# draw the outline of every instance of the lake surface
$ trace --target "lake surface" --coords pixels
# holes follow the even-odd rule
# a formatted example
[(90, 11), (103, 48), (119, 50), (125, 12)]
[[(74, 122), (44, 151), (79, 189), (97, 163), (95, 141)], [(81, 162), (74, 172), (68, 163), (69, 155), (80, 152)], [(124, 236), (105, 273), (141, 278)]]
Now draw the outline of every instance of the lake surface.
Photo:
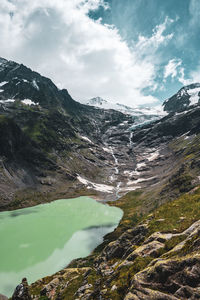
[(64, 199), (55, 201), (50, 203), (13, 211), (8, 211), (0, 213), (0, 293), (11, 297), (14, 289), (20, 282), (23, 277), (27, 277), (29, 284), (44, 276), (50, 275), (65, 267), (72, 259), (89, 255), (94, 248), (103, 241), (103, 236), (116, 228), (123, 214), (122, 210), (99, 203), (88, 197), (81, 197), (73, 199)]

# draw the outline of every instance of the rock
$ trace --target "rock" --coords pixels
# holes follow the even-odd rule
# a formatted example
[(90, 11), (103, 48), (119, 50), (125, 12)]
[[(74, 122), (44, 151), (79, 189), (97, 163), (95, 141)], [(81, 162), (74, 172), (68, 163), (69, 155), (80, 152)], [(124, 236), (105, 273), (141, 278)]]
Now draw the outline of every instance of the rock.
[(196, 294), (195, 293), (194, 291), (191, 287), (187, 286), (185, 286), (180, 288), (179, 288), (174, 295), (179, 298), (181, 297), (181, 299), (192, 299), (192, 296)]
[(138, 256), (143, 256), (143, 257), (147, 256), (151, 256), (156, 257), (158, 253), (159, 249), (164, 248), (164, 244), (157, 241), (153, 241), (151, 242), (143, 245), (139, 247), (130, 254), (127, 258), (127, 260), (131, 261), (135, 259)]
[[(165, 298), (168, 299), (179, 299), (180, 295), (189, 294), (192, 290), (193, 295), (199, 293), (200, 285), (200, 255), (198, 254), (193, 256), (174, 259), (170, 259), (166, 260), (162, 259), (158, 261), (153, 265), (142, 271), (134, 276), (132, 282), (132, 288), (137, 287), (139, 286), (142, 291), (147, 289), (158, 290), (163, 293), (171, 294), (170, 297), (176, 296), (179, 298)], [(189, 299), (184, 297), (180, 299)], [(193, 299), (198, 299), (197, 297)]]
[(86, 284), (82, 286), (77, 290), (77, 291), (75, 295), (75, 296), (82, 297), (84, 296), (84, 293), (86, 295), (91, 293), (92, 292), (91, 289), (93, 286), (92, 284)]
[(132, 292), (128, 293), (124, 299), (125, 300), (139, 300), (137, 299), (144, 300), (178, 300), (180, 299), (173, 296), (165, 294), (161, 292), (145, 288), (146, 289), (137, 290), (137, 289)]
[(113, 291), (117, 290), (117, 286), (115, 285), (113, 285), (111, 289), (111, 291)]
[(130, 229), (126, 231), (115, 241), (108, 244), (104, 249), (102, 255), (107, 260), (115, 258), (123, 258), (127, 257), (132, 250), (133, 245), (138, 245), (144, 240), (148, 230), (147, 225), (140, 225), (132, 229)]
[(0, 294), (0, 300), (8, 300), (8, 297), (4, 296), (5, 295)]
[(161, 243), (164, 243), (168, 240), (172, 238), (173, 234), (170, 233), (166, 234), (158, 232), (155, 232), (144, 241), (144, 244), (147, 244), (153, 241), (157, 241)]

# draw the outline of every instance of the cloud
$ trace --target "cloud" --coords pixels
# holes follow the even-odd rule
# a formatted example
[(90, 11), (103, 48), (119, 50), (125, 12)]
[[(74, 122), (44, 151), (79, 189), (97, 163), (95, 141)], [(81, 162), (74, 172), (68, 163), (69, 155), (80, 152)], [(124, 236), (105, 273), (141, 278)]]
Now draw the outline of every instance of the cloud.
[(186, 78), (185, 73), (185, 69), (184, 69), (182, 60), (178, 58), (174, 58), (170, 60), (169, 61), (167, 65), (166, 65), (164, 69), (164, 73), (163, 78), (164, 76), (164, 82), (166, 82), (166, 79), (169, 77), (173, 78), (171, 79), (176, 79), (185, 86), (196, 82), (200, 82), (200, 65), (197, 66), (195, 70), (191, 71), (188, 76), (188, 78)]
[(197, 82), (200, 83), (200, 63), (196, 68), (195, 70), (190, 73), (190, 77), (192, 82), (195, 83)]
[(164, 79), (166, 79), (168, 77), (175, 78), (180, 71), (181, 68), (180, 67), (182, 64), (182, 60), (180, 59), (173, 58), (175, 59), (171, 59), (165, 67), (164, 70)]
[(137, 47), (138, 47), (140, 51), (144, 51), (145, 55), (149, 49), (155, 53), (159, 46), (165, 44), (170, 40), (173, 38), (173, 33), (172, 33), (165, 35), (164, 34), (165, 31), (170, 24), (174, 22), (174, 20), (173, 20), (168, 17), (166, 17), (164, 22), (162, 24), (158, 25), (153, 29), (153, 33), (151, 37), (149, 38), (145, 37), (140, 35)]
[(200, 16), (200, 1), (198, 0), (190, 0), (189, 7), (189, 11), (191, 16), (190, 21), (190, 26), (194, 27), (199, 28), (200, 24), (199, 22)]
[(121, 37), (117, 29), (113, 26), (102, 24), (100, 20), (95, 21), (89, 18), (88, 14), (92, 10), (97, 10), (101, 5), (104, 9), (108, 9), (108, 5), (102, 0), (36, 0), (32, 1), (26, 0), (1, 0), (0, 23), (0, 34), (1, 38), (0, 51), (1, 56), (23, 63), (46, 76), (50, 77), (60, 88), (67, 88), (74, 99), (80, 100), (91, 98), (98, 95), (118, 102), (135, 105), (136, 104), (152, 103), (158, 100), (152, 96), (147, 96), (143, 94), (144, 87), (154, 88), (158, 62), (156, 58), (156, 54), (159, 47), (166, 44), (172, 38), (173, 34), (163, 34), (173, 20), (166, 18), (163, 24), (158, 25), (152, 32), (152, 36), (148, 37), (140, 36), (137, 42), (130, 48), (126, 42)]

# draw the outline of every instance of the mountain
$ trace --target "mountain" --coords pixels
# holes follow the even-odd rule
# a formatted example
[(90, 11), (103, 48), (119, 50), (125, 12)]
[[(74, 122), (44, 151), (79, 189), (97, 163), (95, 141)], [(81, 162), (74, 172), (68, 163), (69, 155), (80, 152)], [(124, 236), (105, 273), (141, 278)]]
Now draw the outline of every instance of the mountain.
[(7, 103), (13, 103), (17, 101), (26, 105), (39, 105), (43, 108), (62, 108), (71, 112), (72, 114), (73, 110), (79, 110), (80, 105), (72, 99), (66, 90), (60, 90), (55, 86), (51, 80), (42, 76), (38, 73), (34, 72), (22, 64), (18, 64), (18, 63), (0, 58), (0, 103), (4, 104)]
[(105, 100), (100, 97), (96, 97), (89, 100), (83, 101), (81, 103), (91, 106), (102, 108), (108, 110), (114, 110), (119, 111), (125, 114), (131, 115), (133, 117), (135, 126), (137, 124), (139, 124), (154, 121), (159, 119), (165, 115), (167, 114), (163, 111), (162, 107), (154, 107), (156, 108), (150, 107), (140, 107), (138, 106), (132, 107), (118, 103), (113, 103), (109, 101)]
[[(200, 118), (200, 105), (190, 105), (183, 111), (176, 107), (177, 101), (184, 104), (185, 94), (177, 94), (164, 104), (165, 112), (167, 103), (171, 103), (170, 113), (154, 121), (138, 123), (132, 115), (111, 109), (105, 109), (81, 104), (73, 100), (66, 90), (59, 90), (50, 79), (46, 78), (26, 67), (17, 63), (0, 59), (0, 80), (1, 84), (0, 103), (0, 210), (15, 209), (47, 202), (55, 199), (89, 195), (121, 208), (124, 213), (122, 220), (114, 232), (105, 236), (103, 243), (96, 248), (90, 256), (74, 260), (62, 270), (39, 280), (31, 285), (30, 291), (34, 299), (126, 299), (199, 299), (200, 279), (200, 155)], [(198, 83), (184, 89), (191, 98), (196, 92)], [(99, 100), (100, 105), (105, 105), (105, 101)]]
[[(200, 136), (200, 106), (179, 114), (171, 114), (156, 122), (136, 129), (132, 132), (128, 151), (129, 165), (124, 164), (124, 157), (121, 157), (120, 147), (125, 143), (121, 140), (116, 143), (117, 136), (111, 134), (109, 141), (114, 146), (115, 154), (118, 161), (118, 171), (116, 175), (121, 183), (118, 194), (122, 196), (117, 202), (111, 204), (123, 209), (124, 215), (117, 229), (112, 233), (106, 236), (103, 244), (96, 248), (89, 257), (72, 261), (70, 265), (53, 275), (39, 280), (31, 285), (31, 293), (39, 300), (41, 296), (54, 299), (51, 295), (55, 294), (63, 299), (123, 299), (127, 300), (134, 299), (167, 299), (171, 300), (186, 299), (198, 299), (200, 284), (200, 240), (199, 236), (200, 228), (200, 146), (199, 142)], [(123, 189), (128, 192), (123, 196)]]
[(191, 107), (191, 106), (195, 106), (200, 104), (200, 83), (193, 83), (195, 84), (191, 84), (182, 88), (174, 95), (168, 99), (164, 101), (163, 106), (165, 111), (169, 113), (172, 112), (178, 112), (183, 111)]
[[(0, 63), (0, 83), (1, 87), (0, 98), (0, 153), (2, 169), (1, 168), (0, 197), (0, 210), (17, 208), (51, 200), (57, 198), (73, 196), (77, 193), (103, 195), (108, 192), (101, 187), (106, 181), (106, 173), (110, 173), (113, 163), (111, 154), (103, 149), (110, 134), (109, 130), (113, 127), (116, 133), (123, 131), (127, 132), (129, 127), (134, 123), (131, 117), (116, 111), (106, 111), (81, 104), (73, 100), (66, 90), (59, 90), (50, 79), (44, 77), (21, 64), (1, 59)], [(94, 183), (89, 190), (79, 181), (81, 177), (86, 177), (89, 181)], [(103, 168), (105, 160), (111, 156), (111, 160), (107, 167)], [(115, 182), (110, 182), (110, 189), (115, 189)]]

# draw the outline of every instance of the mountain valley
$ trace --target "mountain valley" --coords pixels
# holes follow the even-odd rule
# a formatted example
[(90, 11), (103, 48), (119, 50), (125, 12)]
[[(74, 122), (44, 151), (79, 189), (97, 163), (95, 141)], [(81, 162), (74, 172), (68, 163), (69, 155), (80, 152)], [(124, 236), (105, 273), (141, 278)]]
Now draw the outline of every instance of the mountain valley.
[(124, 216), (115, 231), (105, 236), (103, 244), (99, 245), (89, 257), (74, 260), (65, 268), (53, 275), (40, 279), (31, 285), (31, 293), (35, 299), (45, 300), (50, 299), (126, 299), (200, 299), (200, 293), (200, 121), (200, 84), (197, 83), (183, 88), (176, 94), (163, 103), (163, 108), (166, 114), (148, 114), (144, 111), (135, 113), (122, 109), (121, 111), (100, 105), (82, 104), (73, 100), (66, 90), (59, 90), (50, 79), (46, 78), (24, 66), (1, 58), (0, 63), (0, 150), (0, 211), (17, 209), (61, 199), (87, 195), (97, 200), (122, 209)]

